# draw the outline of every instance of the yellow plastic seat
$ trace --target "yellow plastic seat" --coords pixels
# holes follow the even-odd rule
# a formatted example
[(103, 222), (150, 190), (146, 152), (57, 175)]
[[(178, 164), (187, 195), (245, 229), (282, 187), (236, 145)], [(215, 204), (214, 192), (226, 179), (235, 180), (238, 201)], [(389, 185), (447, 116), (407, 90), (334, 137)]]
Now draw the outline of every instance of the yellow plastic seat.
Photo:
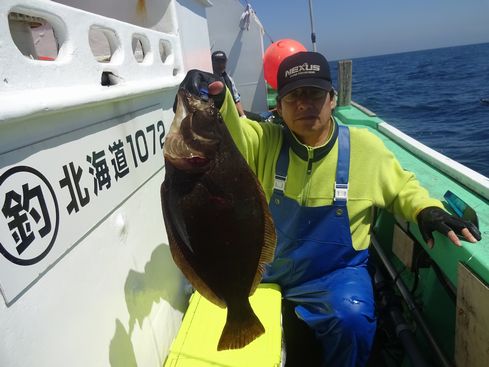
[(281, 359), (282, 333), (281, 328), (281, 294), (279, 286), (275, 284), (260, 284), (250, 300), (253, 309), (265, 328), (265, 333), (242, 349), (221, 351), (217, 351), (217, 346), (226, 318), (226, 309), (222, 309), (208, 301), (197, 292), (192, 295), (188, 309), (185, 314), (180, 330), (170, 349), (170, 352), (165, 363), (165, 367), (194, 367), (215, 366), (238, 367), (280, 367)]

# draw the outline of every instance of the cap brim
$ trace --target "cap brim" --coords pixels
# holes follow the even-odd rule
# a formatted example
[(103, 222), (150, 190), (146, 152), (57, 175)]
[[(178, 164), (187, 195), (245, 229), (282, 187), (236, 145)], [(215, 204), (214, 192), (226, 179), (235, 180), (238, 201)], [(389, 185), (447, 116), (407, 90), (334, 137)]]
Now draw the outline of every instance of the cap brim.
[(302, 87), (314, 87), (322, 89), (328, 91), (332, 89), (332, 83), (329, 81), (324, 79), (310, 78), (302, 78), (304, 79), (299, 79), (295, 81), (290, 82), (279, 91), (277, 97), (280, 99), (293, 90)]

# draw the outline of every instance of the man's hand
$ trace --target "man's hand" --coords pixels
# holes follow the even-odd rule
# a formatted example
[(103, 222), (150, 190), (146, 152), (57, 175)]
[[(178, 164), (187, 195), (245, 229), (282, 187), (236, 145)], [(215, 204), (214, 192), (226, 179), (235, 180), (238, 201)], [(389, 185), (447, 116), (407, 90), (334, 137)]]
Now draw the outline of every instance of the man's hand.
[(461, 243), (457, 235), (462, 236), (468, 241), (474, 243), (481, 239), (481, 233), (475, 225), (468, 221), (451, 215), (442, 209), (435, 207), (428, 207), (421, 210), (417, 217), (419, 227), (423, 238), (431, 249), (434, 245), (434, 240), (432, 234), (433, 231), (437, 231), (443, 234), (449, 238), (451, 242), (457, 246), (461, 246)]
[[(225, 87), (222, 79), (214, 75), (214, 74), (199, 70), (194, 69), (189, 71), (180, 85), (178, 89), (183, 89), (187, 91), (191, 94), (205, 100), (212, 98), (216, 107), (218, 109), (223, 105), (225, 94)], [(174, 102), (174, 113), (176, 105)]]

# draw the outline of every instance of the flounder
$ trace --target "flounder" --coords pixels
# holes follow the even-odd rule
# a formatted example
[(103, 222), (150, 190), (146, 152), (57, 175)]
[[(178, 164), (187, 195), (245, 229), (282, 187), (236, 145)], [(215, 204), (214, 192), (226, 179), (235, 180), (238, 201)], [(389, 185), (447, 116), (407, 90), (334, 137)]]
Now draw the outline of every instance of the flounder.
[(248, 297), (253, 294), (262, 278), (265, 264), (272, 261), (276, 242), (275, 230), (266, 200), (260, 184), (232, 140), (219, 112), (211, 100), (204, 101), (181, 89), (177, 96), (176, 114), (165, 142), (164, 151), (166, 173), (161, 189), (162, 208), (171, 251), (174, 261), (197, 291), (216, 305), (227, 308), (227, 318), (218, 345), (217, 350), (242, 348), (265, 332), (264, 328), (251, 307)]

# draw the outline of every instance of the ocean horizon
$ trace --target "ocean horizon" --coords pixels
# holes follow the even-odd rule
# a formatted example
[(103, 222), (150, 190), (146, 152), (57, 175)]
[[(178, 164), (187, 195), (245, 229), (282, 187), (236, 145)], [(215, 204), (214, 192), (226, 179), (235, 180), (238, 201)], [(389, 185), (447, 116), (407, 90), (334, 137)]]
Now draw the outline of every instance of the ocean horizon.
[[(484, 175), (489, 178), (489, 102), (484, 102), (484, 98), (489, 100), (489, 43), (482, 43), (372, 56), (351, 59), (353, 71), (352, 80), (352, 100), (376, 113), (381, 119), (433, 149)], [(337, 86), (337, 62), (331, 62), (333, 81)]]
[[(336, 63), (342, 60), (355, 60), (371, 58), (388, 56), (419, 52), (439, 50), (449, 48), (453, 48), (469, 46), (474, 46), (481, 45), (485, 44), (489, 42), (481, 42), (477, 43), (471, 43), (455, 45), (446, 46), (442, 46), (431, 48), (422, 49), (410, 50), (397, 51), (373, 55), (355, 56), (343, 58), (327, 60), (332, 63)], [(327, 57), (327, 52), (322, 53)], [(322, 50), (318, 52), (323, 52)]]

